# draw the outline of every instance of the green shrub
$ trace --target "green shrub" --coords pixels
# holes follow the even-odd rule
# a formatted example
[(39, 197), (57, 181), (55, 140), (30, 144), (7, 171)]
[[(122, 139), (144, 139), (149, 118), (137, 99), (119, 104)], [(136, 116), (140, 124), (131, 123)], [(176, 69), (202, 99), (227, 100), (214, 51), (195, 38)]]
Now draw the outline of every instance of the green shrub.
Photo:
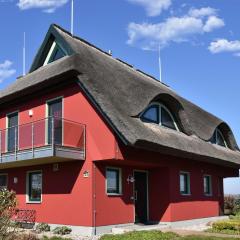
[(1, 190), (0, 191), (0, 235), (0, 239), (2, 240), (6, 239), (10, 239), (13, 234), (14, 234), (16, 226), (11, 220), (15, 213), (17, 203), (16, 196), (15, 192), (6, 190), (7, 189), (3, 189)]
[(230, 220), (228, 221), (219, 221), (212, 224), (212, 226), (213, 230), (220, 231), (229, 230), (236, 231), (240, 231), (240, 221)]
[(39, 232), (49, 232), (50, 230), (50, 226), (46, 223), (39, 223), (36, 227), (36, 231)]
[(64, 226), (60, 226), (62, 227), (56, 227), (53, 231), (55, 234), (64, 235), (70, 234), (72, 231), (72, 229), (68, 227)]

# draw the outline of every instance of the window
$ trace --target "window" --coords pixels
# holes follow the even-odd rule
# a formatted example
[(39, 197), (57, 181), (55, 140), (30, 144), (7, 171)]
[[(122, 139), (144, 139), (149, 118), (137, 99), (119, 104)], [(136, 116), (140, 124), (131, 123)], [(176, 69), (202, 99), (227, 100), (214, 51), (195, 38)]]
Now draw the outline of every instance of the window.
[(43, 66), (44, 64), (44, 66), (57, 60), (67, 55), (65, 53), (58, 44), (54, 41), (45, 60)]
[(211, 143), (219, 145), (223, 147), (227, 147), (227, 144), (221, 131), (217, 128), (214, 133), (210, 141)]
[(0, 190), (5, 189), (7, 189), (8, 182), (8, 178), (7, 180), (8, 177), (7, 174), (0, 174)]
[(156, 103), (150, 105), (140, 117), (142, 121), (147, 122), (155, 123), (168, 128), (179, 131), (179, 129), (171, 113), (164, 105)]
[(205, 175), (203, 179), (204, 179), (204, 195), (212, 195), (212, 181), (211, 176), (207, 175)]
[(27, 174), (28, 192), (28, 202), (41, 202), (42, 198), (42, 173), (41, 171), (37, 171), (35, 172), (30, 172)]
[(181, 172), (180, 175), (180, 193), (183, 195), (190, 195), (190, 174), (186, 172)]
[(121, 169), (115, 168), (107, 168), (106, 171), (106, 182), (107, 194), (111, 195), (116, 195), (121, 194), (122, 189), (121, 184)]

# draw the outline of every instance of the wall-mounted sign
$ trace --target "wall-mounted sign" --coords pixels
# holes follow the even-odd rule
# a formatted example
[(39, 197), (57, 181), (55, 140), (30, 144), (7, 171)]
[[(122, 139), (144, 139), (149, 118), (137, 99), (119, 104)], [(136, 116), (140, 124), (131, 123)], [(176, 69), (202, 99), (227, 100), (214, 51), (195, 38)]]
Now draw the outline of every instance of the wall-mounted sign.
[(18, 182), (18, 178), (16, 177), (15, 176), (13, 180), (14, 184), (17, 184)]
[(59, 164), (57, 163), (55, 164), (53, 164), (53, 170), (54, 172), (59, 171)]
[(83, 176), (84, 178), (88, 178), (90, 174), (89, 175), (89, 171), (84, 171)]

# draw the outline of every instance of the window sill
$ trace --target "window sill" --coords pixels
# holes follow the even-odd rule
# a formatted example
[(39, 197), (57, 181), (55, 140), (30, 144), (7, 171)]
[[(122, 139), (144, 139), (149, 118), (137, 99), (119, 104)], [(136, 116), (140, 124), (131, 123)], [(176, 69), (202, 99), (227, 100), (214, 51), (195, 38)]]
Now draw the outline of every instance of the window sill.
[(26, 201), (26, 204), (41, 204), (43, 202), (41, 201)]
[(120, 193), (107, 193), (107, 196), (111, 196), (109, 197), (114, 196), (122, 196), (124, 194)]
[(214, 195), (212, 194), (204, 194), (205, 197), (212, 197)]
[(185, 193), (187, 194), (183, 193), (180, 193), (181, 196), (191, 196), (191, 193)]

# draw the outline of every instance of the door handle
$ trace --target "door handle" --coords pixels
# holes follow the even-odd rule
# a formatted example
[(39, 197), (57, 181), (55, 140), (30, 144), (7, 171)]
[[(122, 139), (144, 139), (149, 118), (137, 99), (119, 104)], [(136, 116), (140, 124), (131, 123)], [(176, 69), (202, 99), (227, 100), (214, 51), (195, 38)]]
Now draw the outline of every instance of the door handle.
[(138, 196), (138, 192), (136, 190), (135, 193), (134, 200), (137, 201)]

